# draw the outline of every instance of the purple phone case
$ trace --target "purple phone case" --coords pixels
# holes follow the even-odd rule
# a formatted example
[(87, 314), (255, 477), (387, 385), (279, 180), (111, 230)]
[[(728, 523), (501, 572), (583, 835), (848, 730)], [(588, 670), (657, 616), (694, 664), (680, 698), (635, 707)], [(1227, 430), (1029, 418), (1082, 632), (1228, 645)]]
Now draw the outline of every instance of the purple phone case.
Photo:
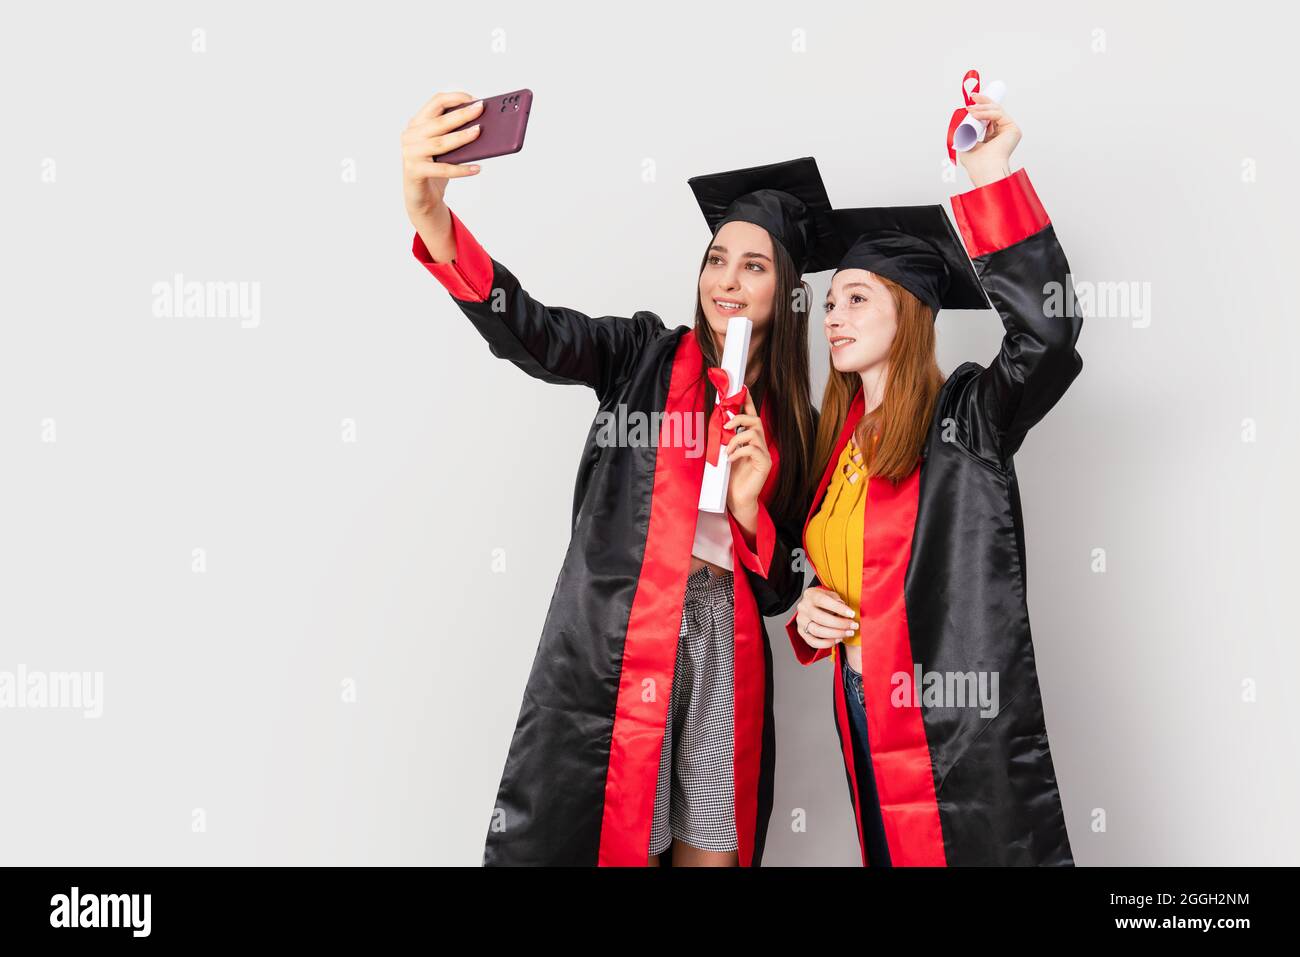
[(456, 128), (462, 130), (477, 123), (482, 125), (480, 135), (473, 141), (435, 158), (440, 163), (464, 163), (492, 157), (506, 155), (519, 151), (523, 144), (533, 97), (531, 90), (524, 89), (484, 99), (484, 107), (478, 117)]

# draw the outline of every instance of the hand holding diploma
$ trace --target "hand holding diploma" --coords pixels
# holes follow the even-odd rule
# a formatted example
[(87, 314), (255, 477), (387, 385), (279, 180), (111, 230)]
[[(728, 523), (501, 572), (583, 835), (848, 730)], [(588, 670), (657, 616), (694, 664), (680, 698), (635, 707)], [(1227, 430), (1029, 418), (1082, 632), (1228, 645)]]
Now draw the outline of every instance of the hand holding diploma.
[(972, 95), (975, 102), (968, 108), (970, 115), (987, 123), (985, 139), (968, 150), (958, 154), (960, 163), (967, 171), (973, 184), (977, 187), (985, 185), (1010, 175), (1009, 158), (1021, 138), (1021, 131), (1001, 105), (985, 95), (976, 93)]
[(750, 396), (746, 394), (744, 413), (733, 416), (723, 429), (733, 433), (726, 447), (727, 458), (732, 465), (727, 500), (728, 508), (745, 531), (752, 537), (756, 532), (759, 497), (772, 466), (762, 421)]
[(720, 366), (709, 369), (708, 375), (718, 394), (718, 403), (710, 413), (705, 467), (698, 504), (699, 510), (721, 514), (727, 510), (729, 495), (730, 462), (725, 447), (729, 434), (724, 431), (725, 423), (745, 408), (741, 394), (746, 392), (744, 382), (753, 323), (747, 317), (736, 316), (729, 319)]
[(991, 81), (986, 92), (980, 92), (980, 78), (977, 70), (969, 70), (963, 79), (962, 92), (966, 105), (953, 113), (948, 130), (948, 153), (950, 161), (965, 167), (975, 186), (983, 186), (1009, 175), (1009, 158), (1021, 136), (1020, 131), (1001, 106), (1007, 86), (1001, 81)]
[[(1001, 80), (991, 82), (986, 90), (980, 93), (980, 79), (977, 71), (971, 69), (964, 78), (962, 88), (966, 109), (959, 109), (954, 112), (950, 125), (948, 144), (950, 161), (956, 163), (955, 154), (969, 150), (984, 140), (987, 124), (985, 120), (970, 115), (969, 108), (976, 102), (974, 94), (979, 94), (983, 100), (1001, 103), (1005, 97), (1006, 85)], [(974, 79), (974, 84), (968, 88), (968, 83)]]

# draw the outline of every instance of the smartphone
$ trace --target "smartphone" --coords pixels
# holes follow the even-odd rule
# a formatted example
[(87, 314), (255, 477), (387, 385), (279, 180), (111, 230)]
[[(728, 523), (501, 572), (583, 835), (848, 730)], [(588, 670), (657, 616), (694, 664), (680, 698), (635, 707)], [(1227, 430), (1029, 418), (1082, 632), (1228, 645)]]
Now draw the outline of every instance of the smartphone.
[(458, 127), (457, 131), (477, 124), (481, 124), (481, 131), (476, 140), (434, 158), (440, 163), (464, 163), (514, 153), (522, 148), (533, 97), (531, 90), (521, 90), (484, 99), (483, 108), (479, 116)]

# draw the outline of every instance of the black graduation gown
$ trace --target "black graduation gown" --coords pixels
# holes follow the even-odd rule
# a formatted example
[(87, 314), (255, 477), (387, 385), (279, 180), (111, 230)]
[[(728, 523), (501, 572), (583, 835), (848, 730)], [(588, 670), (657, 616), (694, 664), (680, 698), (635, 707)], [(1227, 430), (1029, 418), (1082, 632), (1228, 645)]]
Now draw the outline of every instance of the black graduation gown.
[[(833, 709), (865, 864), (870, 864), (861, 829), (873, 779), (891, 865), (1073, 865), (1073, 861), (1046, 731), (1027, 610), (1023, 521), (1013, 457), (1029, 428), (1044, 417), (1082, 369), (1075, 345), (1082, 326), (1080, 316), (1055, 316), (1043, 307), (1049, 283), (1069, 284), (1069, 263), (1023, 169), (1002, 180), (952, 198), (957, 223), (983, 286), (1007, 328), (1000, 352), (988, 368), (969, 361), (950, 374), (940, 392), (919, 467), (896, 487), (885, 478), (870, 478), (865, 509), (861, 609), (862, 661), (871, 768), (855, 768), (841, 668), (842, 645), (834, 645)], [(929, 673), (998, 675), (999, 711), (983, 718), (978, 707), (945, 707), (927, 698), (915, 675)], [(819, 509), (837, 460), (865, 409), (859, 389), (809, 510), (807, 520)], [(806, 644), (792, 617), (786, 628), (799, 661), (808, 664), (832, 653)], [(905, 675), (917, 696), (890, 697), (908, 687), (894, 676)]]
[[(457, 254), (453, 263), (434, 264), (417, 232), (412, 251), (443, 284), (494, 354), (544, 382), (585, 385), (593, 389), (599, 405), (581, 455), (573, 500), (572, 534), (531, 670), (488, 832), (483, 863), (490, 865), (646, 865), (655, 793), (704, 463), (702, 430), (684, 431), (685, 415), (703, 424), (705, 368), (693, 331), (683, 326), (668, 330), (654, 313), (639, 311), (630, 318), (590, 317), (569, 308), (547, 306), (530, 297), (509, 270), (489, 257), (453, 212)], [(780, 464), (767, 406), (757, 400), (774, 465), (761, 496), (758, 530), (753, 550), (732, 518), (735, 559), (735, 810), (740, 866), (759, 865), (771, 811), (774, 755), (771, 654), (761, 616), (781, 615), (798, 600), (804, 583), (793, 557), (806, 500), (769, 513), (767, 504)], [(665, 413), (657, 442), (619, 447), (600, 441), (608, 419), (600, 414)]]

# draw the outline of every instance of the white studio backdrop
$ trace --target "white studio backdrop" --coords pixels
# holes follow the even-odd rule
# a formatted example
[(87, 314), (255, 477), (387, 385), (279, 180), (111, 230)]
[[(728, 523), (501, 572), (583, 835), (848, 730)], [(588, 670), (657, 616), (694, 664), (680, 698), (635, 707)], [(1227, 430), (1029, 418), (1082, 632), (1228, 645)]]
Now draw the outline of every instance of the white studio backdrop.
[[(838, 205), (945, 203), (970, 182), (945, 173), (944, 132), (967, 68), (1008, 81), (1007, 109), (1025, 132), (1011, 165), (1028, 170), (1081, 285), (1100, 290), (1079, 341), (1084, 372), (1016, 457), (1027, 527), (1029, 601), (1047, 725), (1078, 864), (1298, 864), (1300, 857), (1290, 686), (1300, 657), (1294, 616), (1297, 447), (1293, 215), (1296, 149), (1288, 11), (1274, 4), (702, 4), (569, 7), (491, 2), (462, 6), (172, 3), (27, 5), (5, 9), (0, 49), (5, 98), (0, 217), (0, 671), (99, 675), (96, 708), (0, 708), (0, 864), (478, 864), (520, 698), (567, 541), (572, 482), (595, 400), (586, 390), (543, 385), (495, 358), (413, 255), (400, 189), (400, 131), (436, 90), (489, 95), (528, 86), (536, 97), (525, 149), (448, 188), (448, 203), (538, 299), (599, 315), (654, 310), (670, 325), (689, 323), (707, 228), (684, 181), (696, 174), (814, 154)], [(857, 864), (851, 810), (831, 718), (829, 664), (800, 668), (775, 620), (777, 786), (765, 864)], [(941, 367), (992, 359), (1003, 331), (995, 312), (940, 315)], [(198, 316), (167, 307), (159, 290), (179, 277), (238, 290), (230, 310)], [(826, 379), (825, 344), (813, 327), (814, 394)]]

